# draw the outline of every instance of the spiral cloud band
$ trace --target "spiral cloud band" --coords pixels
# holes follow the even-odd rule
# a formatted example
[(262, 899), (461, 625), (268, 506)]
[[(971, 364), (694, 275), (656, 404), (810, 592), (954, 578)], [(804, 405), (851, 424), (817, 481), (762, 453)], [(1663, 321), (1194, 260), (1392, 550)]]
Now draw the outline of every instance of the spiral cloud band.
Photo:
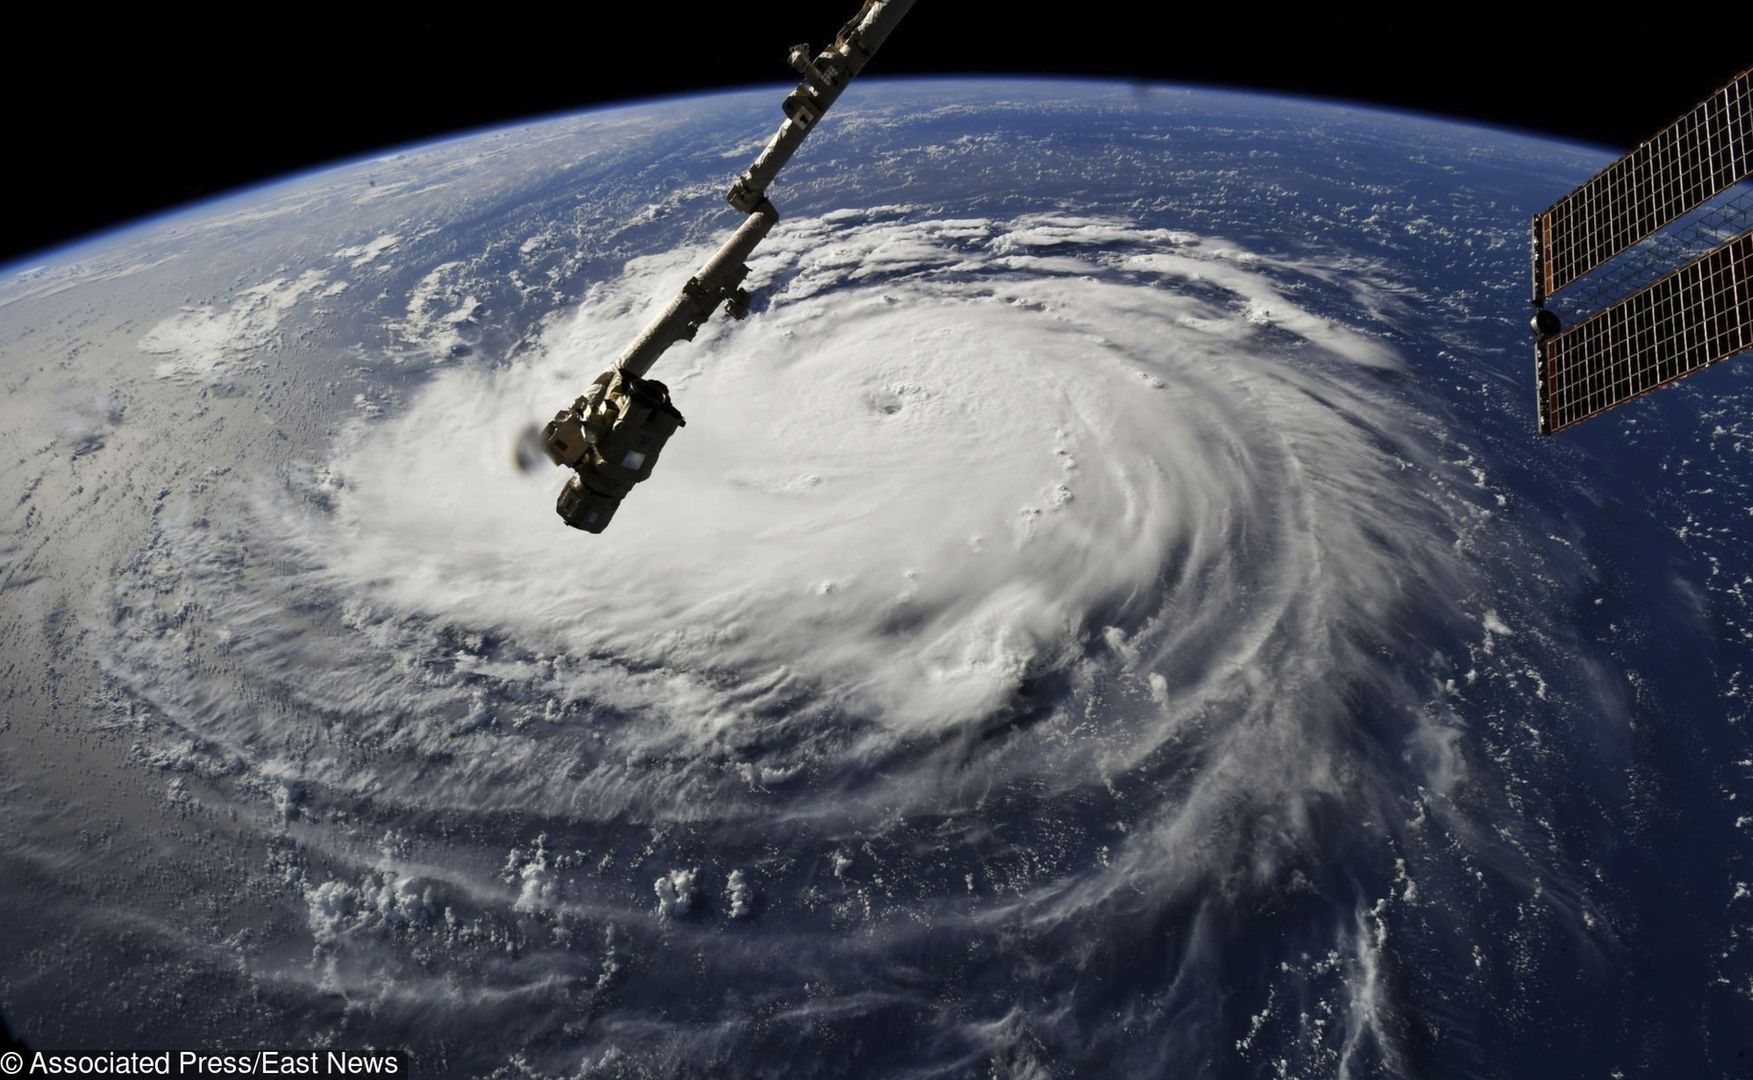
[[(195, 575), (245, 682), (321, 722), (299, 741), (199, 684), (156, 691), (157, 704), (223, 753), (273, 808), (283, 879), (304, 897), (320, 988), (426, 1009), (459, 993), (446, 969), (467, 970), (471, 1010), (532, 995), (567, 971), (564, 1000), (641, 1001), (675, 949), (705, 949), (712, 971), (646, 1064), (729, 1060), (766, 1040), (807, 1040), (810, 1025), (935, 1012), (944, 991), (894, 982), (896, 966), (1017, 936), (1063, 957), (1088, 949), (1120, 959), (1156, 919), (1175, 922), (1171, 986), (1139, 1055), (1186, 1053), (1223, 997), (1213, 958), (1232, 948), (1236, 913), (1332, 863), (1335, 852), (1407, 839), (1408, 800), (1443, 796), (1465, 771), (1431, 657), (1493, 632), (1448, 599), (1472, 592), (1464, 551), (1491, 509), (1470, 475), (1443, 459), (1392, 341), (1403, 291), (1365, 267), (1263, 257), (1212, 238), (1064, 214), (952, 219), (900, 205), (786, 222), (753, 265), (754, 316), (711, 325), (658, 368), (690, 421), (603, 537), (577, 537), (554, 518), (555, 474), (514, 470), (505, 451), (519, 428), (570, 400), (685, 278), (701, 250), (634, 259), (621, 277), (598, 284), (534, 354), (500, 369), (440, 368), (386, 416), (366, 401), (328, 460), (275, 498), (254, 498), (238, 534), (165, 521), (160, 543)], [(1359, 892), (1317, 934), (1330, 958), (1285, 976), (1345, 1021), (1312, 1036), (1336, 1062), (1389, 1060), (1398, 1051), (1379, 969), (1381, 907)], [(968, 1015), (940, 1017), (947, 1061), (1027, 1060), (1030, 1042), (1112, 1038), (1069, 971), (1048, 978), (1044, 1012), (1005, 1012), (990, 994), (1023, 978), (1016, 945), (961, 968)], [(801, 985), (796, 1024), (747, 1028), (736, 1001)], [(162, 671), (161, 643), (117, 640), (117, 671)], [(642, 1046), (621, 1017), (593, 1035), (595, 1056)], [(547, 957), (534, 969), (504, 960), (500, 940)]]

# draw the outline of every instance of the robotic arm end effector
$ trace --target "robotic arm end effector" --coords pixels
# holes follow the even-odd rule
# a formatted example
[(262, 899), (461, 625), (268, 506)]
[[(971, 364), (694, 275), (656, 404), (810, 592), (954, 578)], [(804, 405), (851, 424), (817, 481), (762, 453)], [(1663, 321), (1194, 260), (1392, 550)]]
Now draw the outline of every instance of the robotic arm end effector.
[(543, 449), (552, 462), (575, 470), (557, 499), (556, 510), (566, 525), (593, 533), (604, 531), (624, 497), (635, 485), (649, 477), (668, 438), (686, 422), (663, 383), (614, 368), (600, 376), (592, 390), (546, 425), (542, 434)]

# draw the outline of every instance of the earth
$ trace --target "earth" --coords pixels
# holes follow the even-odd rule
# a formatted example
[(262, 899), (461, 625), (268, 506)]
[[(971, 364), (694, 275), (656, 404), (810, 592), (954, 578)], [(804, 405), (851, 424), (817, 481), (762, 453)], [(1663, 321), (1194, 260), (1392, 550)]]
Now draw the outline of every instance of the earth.
[(752, 317), (716, 321), (657, 365), (689, 423), (600, 538), (566, 530), (552, 509), (563, 473), (513, 465), (517, 435), (576, 397), (737, 222), (721, 195), (780, 119), (772, 90), (635, 104), (394, 151), (192, 208), (11, 267), (0, 274), (0, 664), (0, 1012), (28, 1046), (49, 1052), (397, 1050), (415, 1076), (1749, 1076), (1753, 1034), (1753, 365), (1728, 363), (1553, 440), (1535, 435), (1525, 236), (1529, 217), (1611, 159), (1603, 150), (1367, 108), (1172, 88), (1057, 81), (875, 81), (854, 86), (770, 193), (784, 218), (752, 263)]

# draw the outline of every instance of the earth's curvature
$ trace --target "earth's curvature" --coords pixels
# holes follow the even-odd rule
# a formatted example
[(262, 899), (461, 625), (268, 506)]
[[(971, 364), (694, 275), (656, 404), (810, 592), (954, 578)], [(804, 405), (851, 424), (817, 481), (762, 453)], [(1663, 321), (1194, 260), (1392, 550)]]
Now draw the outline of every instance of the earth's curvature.
[(778, 122), (771, 91), (596, 112), (404, 151), (234, 197), (9, 270), (0, 282), (0, 621), (6, 694), (0, 745), (0, 1011), (41, 1050), (401, 1048), (417, 1075), (1744, 1076), (1753, 1021), (1750, 692), (1753, 664), (1753, 366), (1729, 364), (1554, 441), (1534, 436), (1524, 237), (1528, 216), (1608, 161), (1607, 153), (1430, 120), (1288, 100), (1103, 84), (945, 81), (856, 85), (771, 192), (784, 219), (753, 262), (754, 315), (713, 324), (657, 366), (689, 422), (601, 538), (567, 531), (552, 510), (561, 472), (515, 470), (513, 439), (580, 393), (736, 222), (721, 193)]

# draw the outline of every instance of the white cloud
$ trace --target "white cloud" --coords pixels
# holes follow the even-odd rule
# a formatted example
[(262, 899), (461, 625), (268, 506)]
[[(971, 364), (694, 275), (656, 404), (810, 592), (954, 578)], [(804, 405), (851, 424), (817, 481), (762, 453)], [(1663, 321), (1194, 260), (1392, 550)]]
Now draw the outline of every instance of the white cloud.
[(395, 234), (384, 234), (364, 244), (345, 247), (334, 252), (332, 258), (349, 261), (351, 268), (359, 269), (373, 262), (386, 253), (395, 250), (402, 238)]
[(754, 889), (749, 883), (745, 873), (740, 869), (734, 869), (728, 875), (726, 887), (727, 912), (731, 918), (744, 918), (753, 913)]
[(660, 917), (675, 917), (688, 914), (698, 894), (698, 869), (673, 869), (654, 881), (654, 891), (658, 899), (658, 913)]
[(154, 325), (138, 342), (139, 349), (149, 354), (165, 357), (153, 370), (158, 377), (178, 381), (206, 381), (221, 377), (257, 352), (281, 346), (280, 324), (298, 305), (322, 287), (328, 278), (323, 270), (309, 269), (295, 277), (281, 277), (239, 292), (229, 304), (190, 306)]
[[(1384, 605), (1391, 556), (1365, 538), (1392, 511), (1365, 479), (1400, 466), (1356, 432), (1393, 423), (1373, 399), (1319, 367), (1323, 359), (1383, 366), (1395, 361), (1376, 340), (1300, 312), (1268, 277), (1183, 235), (1070, 218), (943, 225), (892, 207), (858, 222), (790, 221), (753, 265), (772, 306), (741, 324), (712, 323), (658, 367), (690, 421), (603, 537), (567, 533), (551, 511), (558, 474), (513, 475), (505, 451), (520, 426), (553, 412), (609, 362), (698, 264), (698, 250), (631, 261), (623, 278), (597, 286), (539, 361), (499, 375), (460, 370), (440, 376), (402, 413), (363, 436), (341, 462), (340, 530), (315, 534), (335, 577), (385, 591), (397, 605), (528, 627), (575, 655), (612, 654), (660, 669), (643, 675), (616, 668), (584, 693), (612, 707), (660, 709), (712, 732), (747, 708), (720, 692), (723, 674), (786, 665), (796, 678), (900, 734), (974, 722), (1001, 708), (1031, 674), (1081, 655), (1091, 612), (1137, 603), (1177, 550), (1197, 568), (1186, 587), (1214, 597), (1234, 588), (1261, 589), (1248, 604), (1190, 605), (1185, 639), (1244, 664), (1253, 626), (1289, 604)], [(1046, 234), (1083, 273), (997, 268), (994, 253)], [(415, 293), (409, 316), (462, 289), (440, 266)], [(1245, 313), (1269, 297), (1278, 334), (1263, 335)], [(1165, 277), (1160, 288), (1113, 279), (1113, 271), (1145, 268)], [(950, 257), (988, 267), (980, 273), (943, 276)], [(895, 255), (873, 281), (869, 256)], [(1196, 272), (1201, 291), (1172, 287)]]

